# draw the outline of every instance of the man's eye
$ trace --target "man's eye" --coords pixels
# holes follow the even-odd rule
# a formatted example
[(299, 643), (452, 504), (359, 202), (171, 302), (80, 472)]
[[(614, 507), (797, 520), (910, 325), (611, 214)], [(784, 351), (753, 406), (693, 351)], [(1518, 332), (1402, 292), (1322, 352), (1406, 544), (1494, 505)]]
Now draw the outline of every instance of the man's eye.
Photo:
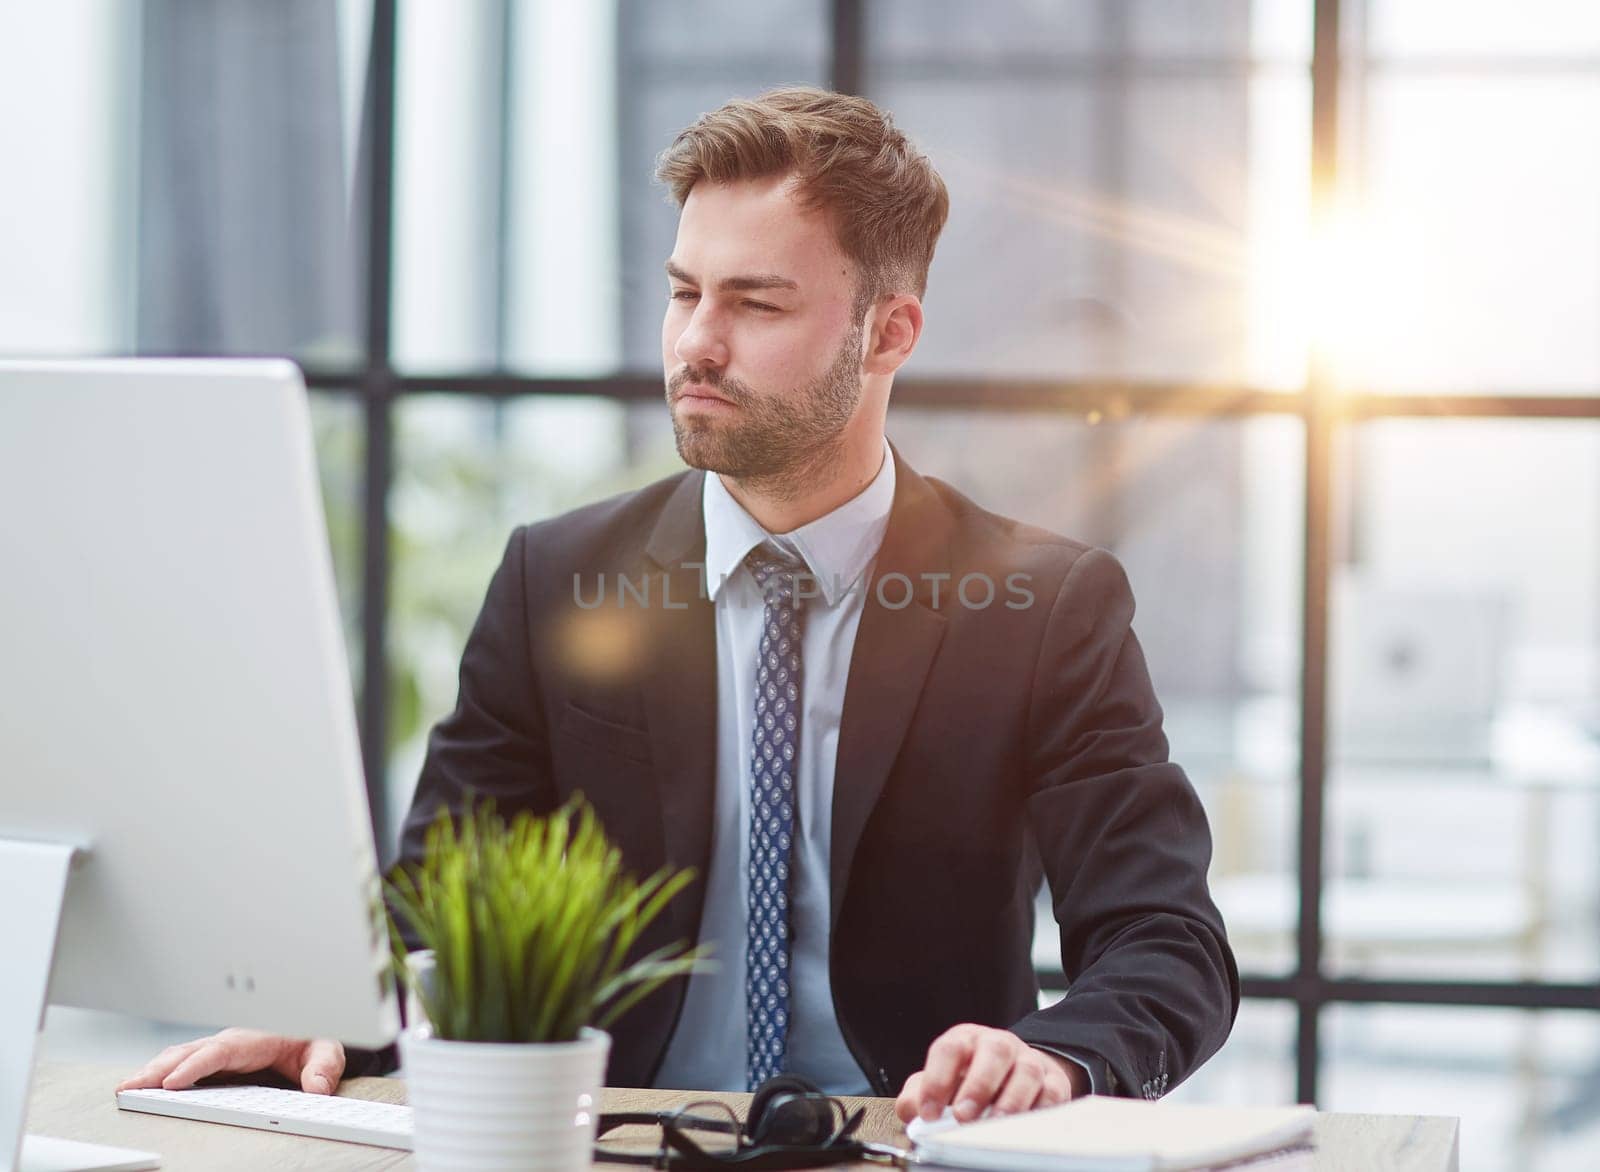
[(746, 307), (757, 311), (774, 313), (781, 312), (780, 307), (766, 303), (756, 301), (746, 300), (744, 303)]
[(674, 290), (670, 292), (670, 299), (678, 301), (690, 301), (698, 298), (698, 293), (693, 290)]

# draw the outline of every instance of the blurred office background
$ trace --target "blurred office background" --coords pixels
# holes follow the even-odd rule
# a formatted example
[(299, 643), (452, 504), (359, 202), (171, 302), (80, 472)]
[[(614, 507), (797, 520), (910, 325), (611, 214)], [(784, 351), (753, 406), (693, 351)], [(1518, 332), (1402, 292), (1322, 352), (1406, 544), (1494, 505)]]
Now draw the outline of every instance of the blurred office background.
[[(1213, 878), (1247, 981), (1234, 1039), (1178, 1096), (1192, 1101), (1315, 1101), (1326, 1109), (1461, 1114), (1464, 1169), (1565, 1169), (1600, 1144), (1600, 127), (1600, 5), (1585, 0), (800, 0), (280, 0), (59, 0), (0, 9), (0, 355), (291, 354), (307, 369), (379, 838), (390, 851), (431, 723), (451, 708), (461, 646), (510, 526), (667, 475), (678, 467), (660, 391), (658, 331), (676, 212), (649, 180), (653, 155), (702, 110), (780, 82), (826, 83), (880, 100), (932, 156), (952, 189), (952, 215), (932, 273), (924, 341), (897, 388), (889, 432), (912, 462), (996, 509), (1112, 548), (1127, 563), (1174, 750), (1206, 800), (1217, 842)], [(53, 1010), (45, 1053), (135, 1059), (179, 1028)], [(1047, 988), (1063, 984), (1048, 929), (1035, 955)]]

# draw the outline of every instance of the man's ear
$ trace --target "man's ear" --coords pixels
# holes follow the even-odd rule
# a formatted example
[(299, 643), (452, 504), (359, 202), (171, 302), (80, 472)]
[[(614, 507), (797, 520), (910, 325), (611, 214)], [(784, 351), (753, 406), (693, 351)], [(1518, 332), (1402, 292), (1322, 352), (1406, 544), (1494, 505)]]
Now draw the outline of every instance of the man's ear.
[(893, 374), (911, 355), (922, 331), (923, 315), (920, 300), (912, 294), (902, 293), (884, 298), (873, 307), (867, 325), (867, 345), (863, 360), (863, 372), (869, 374)]

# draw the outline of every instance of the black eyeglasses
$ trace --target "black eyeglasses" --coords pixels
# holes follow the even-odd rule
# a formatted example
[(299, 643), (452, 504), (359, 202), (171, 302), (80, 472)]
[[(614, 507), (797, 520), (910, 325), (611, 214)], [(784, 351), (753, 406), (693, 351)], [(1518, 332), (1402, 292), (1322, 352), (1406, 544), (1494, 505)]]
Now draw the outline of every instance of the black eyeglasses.
[(654, 1150), (618, 1150), (596, 1147), (595, 1160), (646, 1165), (660, 1169), (709, 1170), (733, 1168), (762, 1172), (769, 1170), (814, 1168), (864, 1159), (882, 1160), (902, 1155), (893, 1149), (863, 1143), (852, 1138), (864, 1115), (862, 1108), (850, 1113), (842, 1102), (819, 1092), (779, 1092), (756, 1103), (749, 1124), (742, 1124), (729, 1104), (713, 1100), (697, 1101), (667, 1112), (608, 1113), (599, 1118), (597, 1138), (623, 1125), (655, 1125), (661, 1129)]

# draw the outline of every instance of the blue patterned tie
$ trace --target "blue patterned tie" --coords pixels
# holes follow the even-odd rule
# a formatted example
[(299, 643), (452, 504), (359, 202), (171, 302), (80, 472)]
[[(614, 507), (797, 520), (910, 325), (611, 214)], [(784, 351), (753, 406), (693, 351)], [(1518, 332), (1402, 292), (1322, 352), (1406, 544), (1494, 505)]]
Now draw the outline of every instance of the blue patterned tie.
[(783, 1069), (789, 1020), (791, 943), (789, 920), (801, 707), (801, 641), (804, 598), (796, 599), (796, 577), (806, 566), (766, 545), (753, 550), (745, 560), (765, 598), (757, 674), (751, 781), (746, 972), (748, 1088), (752, 1090)]

